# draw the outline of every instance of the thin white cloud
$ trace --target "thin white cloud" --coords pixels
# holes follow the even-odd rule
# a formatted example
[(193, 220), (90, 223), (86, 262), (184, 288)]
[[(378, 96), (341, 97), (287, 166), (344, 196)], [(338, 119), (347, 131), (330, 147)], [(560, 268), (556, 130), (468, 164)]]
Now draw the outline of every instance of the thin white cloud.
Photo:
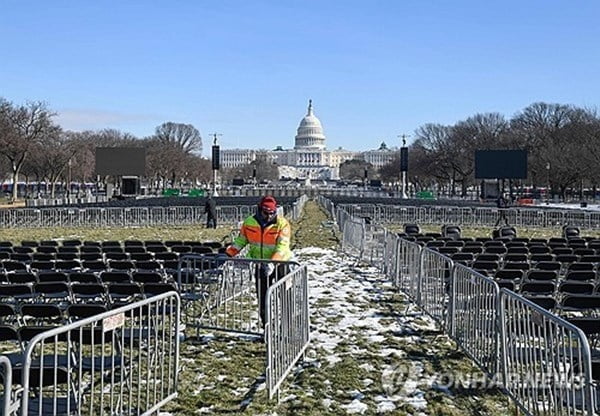
[(112, 127), (124, 126), (152, 120), (156, 119), (156, 116), (148, 114), (125, 113), (92, 109), (64, 109), (58, 111), (55, 121), (66, 130), (73, 130), (77, 131), (86, 130), (94, 130)]

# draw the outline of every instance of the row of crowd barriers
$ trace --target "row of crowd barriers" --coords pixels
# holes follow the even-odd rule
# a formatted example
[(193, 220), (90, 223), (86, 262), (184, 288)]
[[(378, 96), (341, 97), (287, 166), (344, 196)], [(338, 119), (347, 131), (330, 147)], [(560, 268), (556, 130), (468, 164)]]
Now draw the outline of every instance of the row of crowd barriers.
[[(572, 324), (513, 292), (499, 288), (496, 282), (461, 264), (454, 264), (451, 259), (435, 251), (404, 239), (380, 226), (366, 224), (364, 219), (355, 217), (341, 207), (337, 207), (335, 217), (342, 233), (342, 245), (347, 252), (380, 269), (394, 284), (397, 289), (406, 295), (436, 321), (440, 326), (487, 375), (487, 387), (499, 387), (511, 397), (519, 408), (527, 415), (597, 415), (596, 385), (592, 378), (590, 346), (584, 333)], [(329, 205), (322, 204), (327, 210)]]
[[(359, 218), (368, 218), (370, 222), (381, 225), (390, 224), (415, 223), (420, 224), (437, 224), (441, 225), (452, 224), (464, 226), (495, 226), (499, 216), (499, 209), (488, 207), (425, 206), (410, 206), (362, 204), (344, 204), (339, 206), (352, 216)], [(541, 208), (509, 208), (504, 210), (508, 223), (517, 227), (559, 228), (566, 224), (587, 229), (600, 229), (600, 211), (593, 211)]]
[(4, 380), (4, 392), (3, 415), (151, 415), (177, 396), (179, 363), (180, 299), (178, 292), (171, 291), (100, 314), (88, 317), (63, 326), (50, 329), (46, 327), (24, 327), (20, 331), (28, 331), (31, 338), (22, 357), (18, 357), (12, 365), (7, 356), (0, 356)]
[[(71, 227), (132, 227), (182, 225), (199, 225), (206, 224), (206, 216), (204, 206), (174, 206), (172, 207), (112, 207), (100, 208), (96, 207), (80, 208), (57, 207), (53, 208), (26, 209), (6, 209), (0, 210), (0, 227), (7, 228)], [(256, 211), (256, 206), (217, 206), (217, 224), (236, 224)]]
[(304, 207), (304, 206), (308, 200), (309, 199), (307, 195), (303, 194), (293, 203), (291, 208), (287, 214), (288, 219), (290, 219), (296, 221), (299, 219), (302, 214)]
[[(279, 395), (281, 384), (296, 363), (303, 355), (309, 343), (310, 329), (308, 294), (308, 272), (306, 267), (294, 262), (285, 262), (239, 258), (227, 258), (223, 259), (200, 255), (185, 255), (180, 258), (177, 278), (183, 304), (184, 323), (187, 328), (196, 329), (196, 336), (201, 336), (200, 331), (208, 329), (241, 334), (256, 337), (263, 337), (266, 345), (266, 380), (269, 399)], [(269, 283), (263, 300), (257, 275), (260, 268), (270, 264), (275, 266), (273, 280)], [(259, 311), (263, 304), (265, 320), (263, 327)]]
[[(174, 206), (170, 207), (89, 207), (85, 208), (57, 207), (12, 209), (0, 209), (0, 227), (7, 228), (74, 227), (134, 227), (157, 226), (199, 225), (206, 224), (206, 215), (204, 206)], [(217, 206), (217, 224), (237, 224), (256, 212), (256, 205)], [(308, 197), (303, 194), (285, 213), (294, 221), (299, 218)]]

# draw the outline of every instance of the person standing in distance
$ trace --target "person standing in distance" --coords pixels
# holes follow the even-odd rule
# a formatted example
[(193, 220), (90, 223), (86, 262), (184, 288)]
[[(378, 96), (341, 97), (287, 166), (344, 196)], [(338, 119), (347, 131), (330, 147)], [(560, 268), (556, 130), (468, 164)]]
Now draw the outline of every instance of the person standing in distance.
[[(230, 257), (236, 256), (244, 247), (248, 246), (247, 257), (253, 259), (280, 261), (288, 261), (291, 257), (290, 243), (291, 229), (289, 222), (281, 215), (277, 215), (277, 202), (273, 196), (265, 196), (259, 201), (256, 213), (246, 218), (241, 226), (239, 234), (234, 240), (232, 245), (228, 246), (225, 252)], [(265, 323), (265, 303), (267, 289), (272, 283), (285, 275), (287, 271), (287, 265), (283, 263), (261, 263), (256, 272), (256, 288), (259, 298), (260, 315), (263, 327)]]
[(205, 214), (207, 214), (207, 221), (206, 228), (217, 228), (216, 209), (216, 202), (210, 194), (205, 204)]

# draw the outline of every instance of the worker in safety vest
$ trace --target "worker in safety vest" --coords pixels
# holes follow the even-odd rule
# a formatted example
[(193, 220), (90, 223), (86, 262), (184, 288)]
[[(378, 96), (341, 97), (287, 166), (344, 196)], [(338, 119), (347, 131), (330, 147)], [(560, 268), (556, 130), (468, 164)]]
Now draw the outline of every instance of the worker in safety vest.
[[(265, 196), (259, 201), (256, 213), (246, 218), (242, 224), (239, 234), (225, 252), (230, 257), (236, 256), (244, 247), (248, 246), (247, 257), (253, 259), (281, 261), (288, 261), (291, 257), (290, 243), (291, 229), (289, 222), (281, 215), (277, 215), (277, 202), (273, 196)], [(267, 289), (272, 283), (285, 275), (287, 271), (287, 265), (283, 263), (261, 263), (257, 269), (256, 280), (256, 287), (259, 298), (260, 314), (263, 326), (265, 322), (265, 301)]]

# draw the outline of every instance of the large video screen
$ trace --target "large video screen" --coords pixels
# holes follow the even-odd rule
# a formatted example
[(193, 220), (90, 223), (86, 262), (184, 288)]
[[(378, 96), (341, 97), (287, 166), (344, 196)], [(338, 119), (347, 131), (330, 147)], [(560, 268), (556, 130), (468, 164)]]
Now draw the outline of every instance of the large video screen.
[(145, 148), (119, 147), (97, 147), (95, 156), (96, 170), (96, 174), (102, 176), (110, 175), (117, 176), (129, 175), (136, 176), (145, 176), (146, 152)]
[(527, 179), (527, 150), (515, 149), (517, 150), (476, 150), (475, 155), (475, 179)]

